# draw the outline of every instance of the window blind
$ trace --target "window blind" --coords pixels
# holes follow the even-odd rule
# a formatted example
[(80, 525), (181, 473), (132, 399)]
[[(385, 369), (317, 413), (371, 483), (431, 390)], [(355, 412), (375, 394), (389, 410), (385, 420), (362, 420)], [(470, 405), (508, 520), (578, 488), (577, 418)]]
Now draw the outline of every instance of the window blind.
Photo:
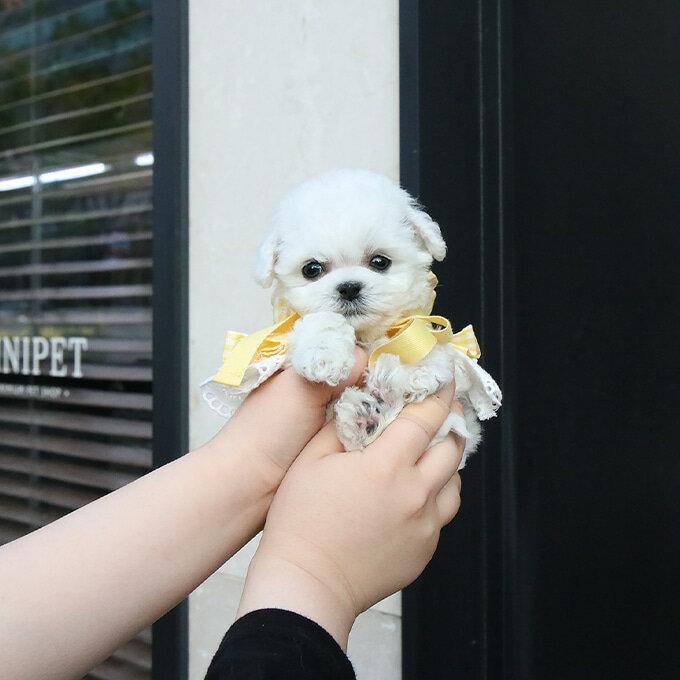
[[(0, 542), (10, 541), (132, 481), (151, 467), (152, 352), (151, 345), (152, 135), (151, 0), (0, 0)], [(149, 680), (151, 669), (151, 632), (144, 631), (86, 677), (104, 680)]]

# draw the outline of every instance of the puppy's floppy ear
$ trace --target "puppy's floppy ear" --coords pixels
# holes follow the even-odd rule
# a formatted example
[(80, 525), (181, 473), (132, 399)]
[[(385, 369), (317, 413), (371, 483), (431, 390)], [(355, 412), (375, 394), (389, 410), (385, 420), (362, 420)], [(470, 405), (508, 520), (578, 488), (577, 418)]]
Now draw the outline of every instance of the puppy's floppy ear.
[(435, 260), (440, 261), (444, 259), (446, 252), (446, 245), (442, 237), (439, 226), (419, 205), (415, 200), (407, 207), (407, 222), (409, 227), (421, 238), (424, 243), (426, 248)]
[(256, 257), (254, 271), (256, 280), (262, 287), (267, 288), (271, 286), (273, 282), (274, 272), (274, 267), (280, 242), (276, 233), (272, 231), (261, 244)]

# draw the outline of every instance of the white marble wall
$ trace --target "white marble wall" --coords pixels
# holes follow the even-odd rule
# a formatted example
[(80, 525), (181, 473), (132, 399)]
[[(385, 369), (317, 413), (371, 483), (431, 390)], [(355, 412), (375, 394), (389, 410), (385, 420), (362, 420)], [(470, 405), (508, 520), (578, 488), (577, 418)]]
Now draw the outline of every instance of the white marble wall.
[[(220, 360), (223, 333), (227, 328), (251, 330), (270, 324), (269, 296), (252, 282), (250, 265), (275, 200), (290, 186), (320, 171), (335, 167), (365, 167), (398, 178), (398, 0), (190, 0), (190, 307), (191, 443), (198, 446), (219, 427), (220, 421), (202, 404), (195, 386), (214, 371)], [(251, 544), (204, 584), (190, 597), (190, 679), (199, 680), (235, 612), (248, 559), (255, 547)], [(349, 653), (361, 680), (397, 680), (400, 676), (400, 606), (398, 598), (392, 598), (359, 618), (350, 639)]]

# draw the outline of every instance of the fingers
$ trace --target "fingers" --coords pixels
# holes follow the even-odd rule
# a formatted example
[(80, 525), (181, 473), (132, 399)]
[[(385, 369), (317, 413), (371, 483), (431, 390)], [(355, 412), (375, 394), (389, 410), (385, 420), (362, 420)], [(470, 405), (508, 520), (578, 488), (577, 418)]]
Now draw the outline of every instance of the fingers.
[(442, 527), (451, 522), (459, 510), (461, 502), (461, 480), (460, 476), (457, 472), (445, 485), (436, 497), (436, 503)]
[(309, 442), (301, 452), (300, 457), (305, 459), (320, 458), (333, 453), (341, 453), (345, 451), (344, 447), (338, 438), (335, 419), (325, 423), (325, 425)]
[[(464, 410), (462, 405), (459, 401), (454, 399), (450, 408), (451, 413), (457, 415), (464, 425), (465, 423), (465, 415)], [(466, 438), (454, 431), (449, 432), (453, 437), (460, 448), (461, 452), (461, 458), (466, 444)]]
[(368, 356), (364, 349), (355, 347), (355, 363), (348, 377), (337, 385), (333, 386), (323, 383), (310, 382), (303, 377), (291, 366), (287, 368), (263, 384), (254, 394), (260, 394), (267, 388), (280, 394), (285, 394), (287, 400), (295, 399), (298, 403), (307, 405), (311, 403), (312, 407), (326, 406), (329, 402), (338, 397), (345, 389), (358, 383), (362, 380), (368, 361)]
[(422, 474), (428, 486), (433, 492), (438, 493), (458, 470), (464, 449), (464, 440), (451, 432), (445, 439), (428, 449), (417, 462), (416, 467)]
[[(247, 431), (261, 437), (258, 446), (265, 447), (275, 440), (276, 446), (297, 455), (324, 423), (328, 403), (347, 387), (361, 380), (367, 363), (367, 356), (365, 351), (358, 348), (355, 352), (355, 364), (347, 380), (334, 387), (325, 384), (309, 382), (290, 367), (275, 375), (249, 394), (244, 404), (237, 412), (230, 422), (230, 432), (238, 422)], [(262, 427), (263, 418), (267, 423), (267, 428)]]
[(335, 386), (331, 386), (325, 383), (310, 384), (314, 385), (319, 388), (320, 395), (324, 404), (326, 404), (339, 396), (346, 388), (354, 385), (360, 382), (366, 369), (368, 362), (368, 355), (364, 349), (357, 347), (355, 349), (355, 364), (347, 379)]
[(438, 393), (429, 397), (421, 402), (407, 405), (393, 422), (386, 429), (380, 437), (366, 449), (375, 449), (378, 455), (391, 455), (414, 464), (428, 447), (437, 432), (450, 412), (456, 386), (452, 383), (446, 386)]

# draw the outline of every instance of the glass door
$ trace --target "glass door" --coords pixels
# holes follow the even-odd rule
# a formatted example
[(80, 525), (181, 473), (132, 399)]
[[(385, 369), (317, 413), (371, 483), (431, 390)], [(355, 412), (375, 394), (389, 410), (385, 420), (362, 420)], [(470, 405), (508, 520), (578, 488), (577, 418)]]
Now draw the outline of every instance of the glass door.
[[(152, 361), (152, 89), (151, 0), (0, 0), (0, 543), (19, 537), (138, 477), (152, 467)], [(151, 673), (151, 632), (146, 630), (87, 676), (100, 679), (148, 679)]]

